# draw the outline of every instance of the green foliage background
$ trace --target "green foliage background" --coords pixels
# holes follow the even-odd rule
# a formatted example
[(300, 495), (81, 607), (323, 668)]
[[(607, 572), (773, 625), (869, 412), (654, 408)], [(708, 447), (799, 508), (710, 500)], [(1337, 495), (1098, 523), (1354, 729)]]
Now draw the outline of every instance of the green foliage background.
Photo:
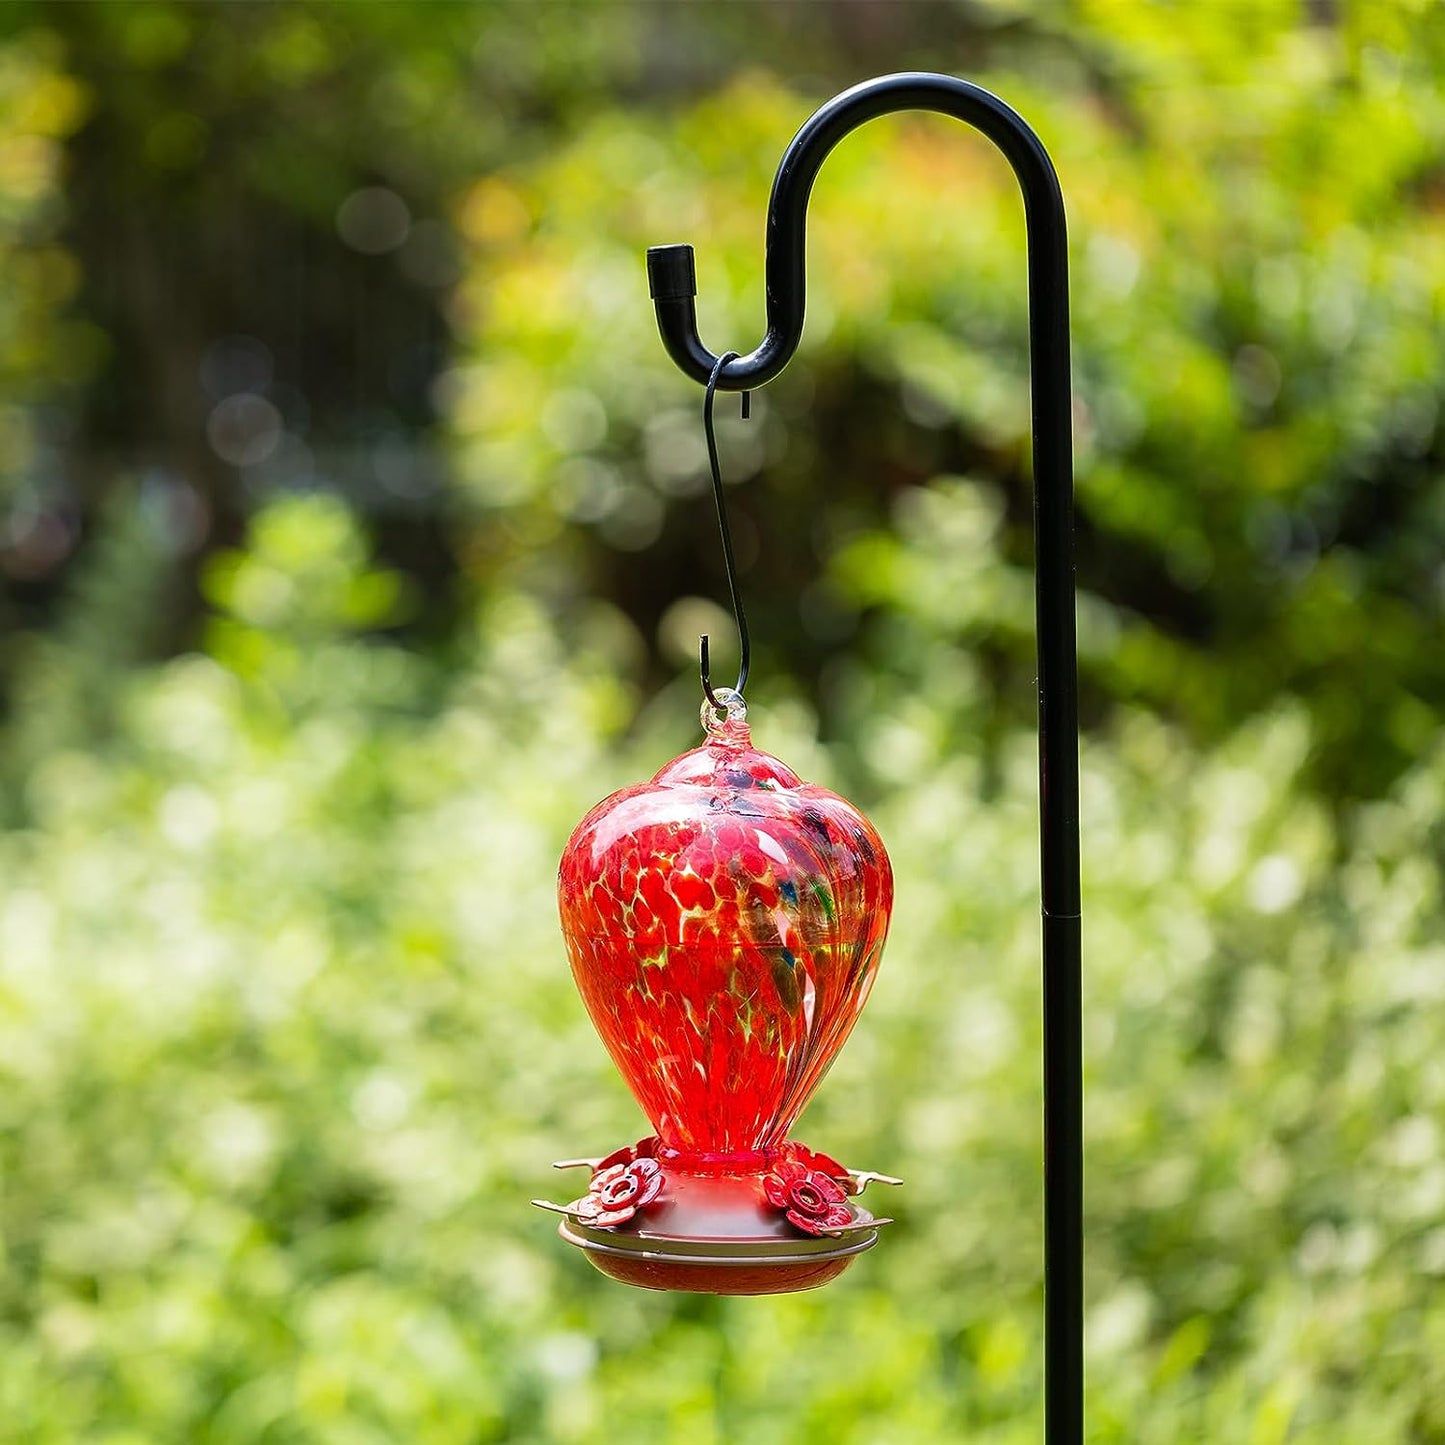
[[(970, 73), (1036, 123), (1063, 175), (1073, 234), (1084, 744), (1090, 1440), (1253, 1444), (1445, 1441), (1445, 743), (1442, 738), (1445, 27), (1427, 4), (1040, 2), (928, 6), (13, 6), (0, 49), (0, 466), (0, 686), (0, 1441), (50, 1442), (1021, 1442), (1041, 1439), (1037, 861), (1022, 214), (1002, 162), (942, 120), (880, 121), (829, 160), (812, 212), (809, 334), (789, 372), (720, 430), (759, 651), (751, 712), (760, 744), (868, 807), (891, 849), (900, 895), (880, 986), (801, 1130), (817, 1147), (906, 1177), (890, 1238), (820, 1294), (738, 1302), (627, 1291), (591, 1272), (526, 1202), (549, 1188), (547, 1163), (644, 1132), (571, 987), (554, 918), (555, 859), (585, 808), (694, 742), (696, 633), (727, 637), (697, 404), (656, 343), (640, 262), (647, 243), (695, 241), (704, 337), (749, 346), (761, 323), (761, 221), (776, 156), (814, 103), (864, 73), (912, 65)], [(250, 384), (279, 420), (268, 450), (217, 446), (206, 349), (236, 331), (265, 344), (273, 372)], [(337, 211), (363, 187), (400, 194), (414, 223), (405, 245), (362, 253), (337, 239)]]

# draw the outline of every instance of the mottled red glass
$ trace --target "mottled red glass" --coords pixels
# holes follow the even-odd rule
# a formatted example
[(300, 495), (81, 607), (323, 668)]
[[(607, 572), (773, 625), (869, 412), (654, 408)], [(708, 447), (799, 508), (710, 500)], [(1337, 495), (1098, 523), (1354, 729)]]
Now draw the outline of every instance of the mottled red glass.
[(566, 847), (559, 876), (560, 913), (573, 973), (595, 1027), (665, 1148), (691, 1156), (765, 1157), (782, 1143), (856, 1022), (873, 982), (888, 925), (894, 887), (889, 860), (874, 827), (850, 803), (826, 789), (804, 783), (778, 759), (753, 748), (747, 722), (734, 716), (710, 722), (706, 743), (668, 763), (652, 780), (617, 792), (587, 813)]

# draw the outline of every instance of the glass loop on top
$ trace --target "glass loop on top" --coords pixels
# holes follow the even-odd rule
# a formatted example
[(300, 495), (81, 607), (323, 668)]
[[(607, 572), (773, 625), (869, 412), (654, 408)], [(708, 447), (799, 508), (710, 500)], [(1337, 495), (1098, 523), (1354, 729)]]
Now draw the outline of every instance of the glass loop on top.
[(729, 723), (745, 722), (747, 714), (747, 706), (743, 695), (735, 689), (723, 687), (714, 689), (714, 694), (722, 709), (715, 708), (711, 702), (705, 699), (701, 705), (700, 716), (702, 724), (709, 736), (721, 735)]

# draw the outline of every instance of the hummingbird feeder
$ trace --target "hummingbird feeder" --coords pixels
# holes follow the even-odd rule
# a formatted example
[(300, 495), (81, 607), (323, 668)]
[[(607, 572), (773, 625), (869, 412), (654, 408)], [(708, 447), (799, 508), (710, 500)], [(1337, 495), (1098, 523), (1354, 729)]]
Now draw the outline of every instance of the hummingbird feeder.
[(697, 336), (693, 251), (687, 244), (651, 247), (646, 260), (662, 344), (683, 373), (705, 386), (704, 419), (731, 597), (743, 648), (737, 687), (713, 689), (702, 638), (703, 742), (642, 783), (618, 791), (591, 810), (574, 831), (560, 863), (559, 910), (571, 967), (591, 1020), (655, 1132), (606, 1156), (562, 1162), (588, 1171), (587, 1191), (567, 1205), (537, 1202), (564, 1215), (558, 1230), (610, 1277), (639, 1286), (729, 1294), (781, 1293), (827, 1283), (876, 1242), (883, 1219), (858, 1202), (868, 1183), (900, 1181), (844, 1165), (790, 1138), (790, 1130), (857, 1021), (877, 972), (893, 897), (892, 871), (880, 836), (855, 807), (752, 746), (744, 700), (749, 642), (737, 586), (711, 421), (715, 391), (750, 392), (780, 374), (801, 340), (805, 301), (805, 228), (810, 189), (827, 154), (851, 130), (882, 114), (914, 109), (950, 115), (983, 132), (1007, 157), (1021, 186), (1027, 219), (1039, 704), (1043, 969), (1046, 1440), (1052, 1445), (1082, 1442), (1082, 1132), (1077, 698), (1072, 545), (1072, 482), (1066, 231), (1061, 189), (1047, 152), (1025, 121), (990, 92), (951, 76), (908, 72), (867, 81), (835, 97), (807, 120), (782, 157), (768, 207), (765, 256), (767, 332), (754, 352), (713, 354)]

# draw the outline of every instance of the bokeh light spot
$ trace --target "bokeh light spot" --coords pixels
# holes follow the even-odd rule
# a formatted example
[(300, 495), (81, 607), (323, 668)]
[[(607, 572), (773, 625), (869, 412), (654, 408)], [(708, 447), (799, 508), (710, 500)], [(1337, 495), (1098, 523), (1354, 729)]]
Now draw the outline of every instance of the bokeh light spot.
[(212, 448), (219, 457), (235, 466), (253, 466), (265, 461), (275, 452), (281, 438), (282, 427), (280, 414), (272, 403), (257, 394), (244, 392), (225, 398), (214, 407), (207, 422), (207, 436)]
[(410, 212), (405, 202), (397, 193), (386, 187), (365, 187), (352, 192), (342, 203), (336, 214), (336, 227), (341, 239), (354, 250), (369, 255), (380, 255), (396, 250), (407, 240), (411, 227)]

